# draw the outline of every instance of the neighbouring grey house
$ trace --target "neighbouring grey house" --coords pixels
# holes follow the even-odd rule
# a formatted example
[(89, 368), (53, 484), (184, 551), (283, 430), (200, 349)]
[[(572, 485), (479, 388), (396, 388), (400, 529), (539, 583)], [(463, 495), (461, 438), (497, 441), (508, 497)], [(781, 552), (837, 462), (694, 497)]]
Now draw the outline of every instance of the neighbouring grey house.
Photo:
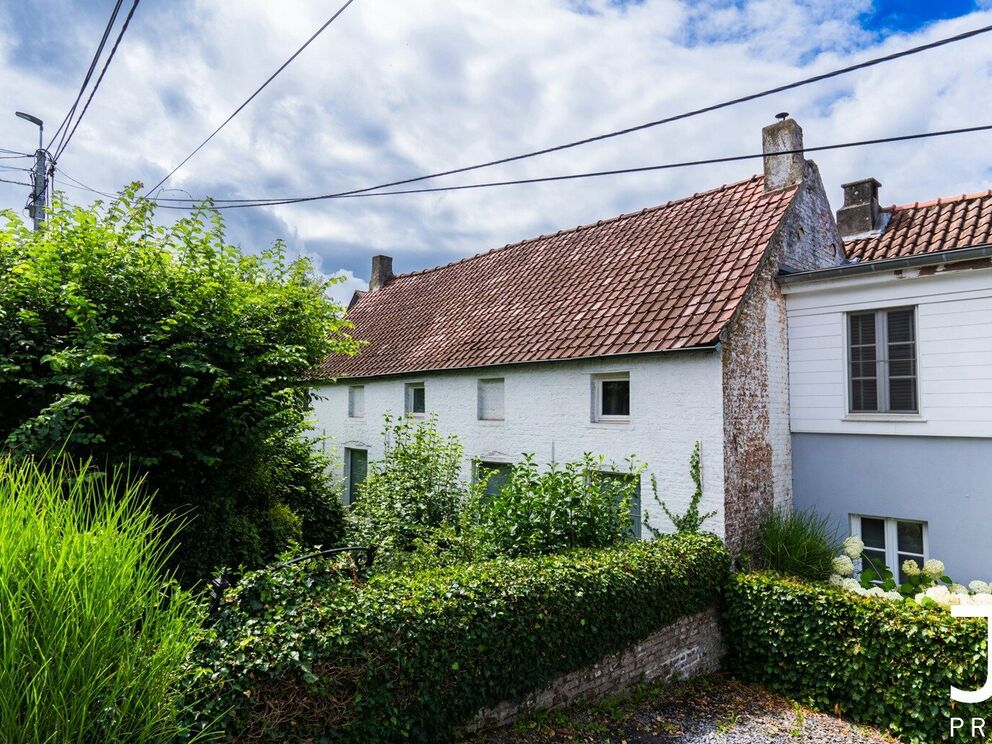
[[(466, 448), (465, 475), (471, 478), (478, 464), (501, 470), (530, 452), (542, 463), (574, 459), (589, 451), (619, 462), (632, 453), (648, 464), (670, 506), (681, 511), (693, 492), (686, 461), (695, 441), (702, 442), (703, 508), (718, 512), (708, 527), (722, 536), (735, 554), (747, 545), (762, 514), (774, 505), (808, 507), (830, 516), (844, 534), (860, 534), (869, 549), (895, 569), (906, 558), (941, 558), (955, 577), (992, 579), (992, 554), (984, 539), (992, 514), (992, 192), (880, 210), (876, 180), (846, 184), (844, 205), (834, 219), (815, 165), (799, 155), (774, 153), (802, 149), (802, 129), (789, 119), (763, 129), (764, 175), (648, 209), (496, 249), (446, 266), (394, 276), (389, 257), (374, 257), (369, 292), (357, 293), (348, 311), (358, 337), (368, 342), (359, 357), (326, 359), (315, 407), (318, 430), (332, 438), (352, 500), (370, 460), (382, 455), (382, 414), (435, 415), (443, 432), (457, 434)], [(642, 495), (640, 506), (660, 528), (671, 527), (652, 500)]]
[(957, 581), (992, 577), (992, 403), (992, 191), (882, 209), (878, 208), (879, 182), (869, 179), (845, 185), (838, 221), (850, 264), (836, 268), (781, 276), (788, 314), (790, 411), (795, 505), (831, 515), (840, 530), (860, 535), (873, 554), (895, 570), (906, 559), (940, 558)]

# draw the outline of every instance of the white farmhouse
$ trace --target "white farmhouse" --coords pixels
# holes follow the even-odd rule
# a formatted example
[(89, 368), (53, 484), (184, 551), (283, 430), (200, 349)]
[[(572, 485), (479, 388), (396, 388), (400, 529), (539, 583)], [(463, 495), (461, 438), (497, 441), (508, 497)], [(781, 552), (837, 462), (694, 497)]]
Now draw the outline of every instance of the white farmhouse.
[(845, 185), (845, 205), (837, 214), (848, 257), (857, 263), (833, 269), (791, 274), (780, 279), (787, 300), (795, 504), (829, 514), (844, 533), (860, 534), (873, 555), (895, 570), (907, 559), (940, 558), (951, 576), (961, 580), (992, 578), (992, 298), (992, 192), (879, 209), (877, 180), (870, 179)]
[[(348, 311), (356, 337), (369, 342), (358, 357), (326, 359), (316, 410), (319, 430), (331, 437), (344, 464), (348, 493), (353, 495), (370, 459), (381, 457), (383, 414), (437, 415), (441, 431), (457, 434), (466, 447), (465, 475), (471, 478), (475, 465), (504, 466), (531, 452), (542, 463), (575, 459), (588, 451), (619, 463), (632, 454), (648, 465), (671, 509), (683, 510), (693, 492), (687, 463), (695, 442), (701, 442), (705, 509), (718, 512), (709, 524), (737, 552), (751, 537), (758, 519), (774, 503), (789, 504), (792, 490), (785, 299), (777, 279), (778, 274), (839, 266), (845, 257), (816, 166), (798, 154), (771, 155), (802, 149), (802, 131), (790, 118), (764, 129), (765, 175), (652, 208), (503, 247), (452, 264), (395, 276), (389, 257), (374, 257), (369, 292), (357, 294)], [(642, 493), (642, 504), (655, 526), (671, 528), (660, 509)]]

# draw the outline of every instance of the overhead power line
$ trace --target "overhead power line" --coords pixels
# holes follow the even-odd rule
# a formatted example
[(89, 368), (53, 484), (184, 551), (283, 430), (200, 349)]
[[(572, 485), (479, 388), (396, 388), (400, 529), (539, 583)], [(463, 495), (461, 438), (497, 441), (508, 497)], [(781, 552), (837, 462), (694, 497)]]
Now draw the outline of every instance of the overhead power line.
[[(747, 95), (633, 126), (533, 151), (476, 164), (341, 192), (301, 197), (216, 200), (218, 204), (226, 202), (252, 202), (264, 205), (296, 203), (355, 195), (419, 182), (435, 178), (459, 174), (523, 160), (621, 136), (705, 114), (847, 74), (965, 40), (992, 31), (992, 24), (897, 52), (885, 55)], [(184, 201), (179, 198), (172, 201)]]
[(71, 129), (62, 141), (54, 155), (53, 160), (57, 160), (68, 146), (75, 132), (86, 113), (90, 104), (104, 77), (115, 55), (123, 37), (139, 4), (140, 0), (133, 0), (132, 4), (108, 56), (80, 114), (76, 119)]
[(348, 0), (320, 27), (281, 65), (271, 75), (212, 132), (191, 152), (163, 178), (154, 186), (145, 193), (147, 197), (167, 181), (192, 158), (255, 98), (325, 30), (329, 26), (355, 1)]
[(0, 182), (5, 183), (28, 187), (32, 187), (32, 184), (24, 182), (19, 182), (11, 180), (0, 178)]
[[(516, 185), (544, 183), (666, 170), (743, 161), (780, 155), (801, 154), (916, 140), (992, 130), (992, 124), (932, 132), (909, 134), (816, 146), (797, 150), (786, 150), (773, 153), (755, 153), (644, 166), (509, 180), (484, 182), (451, 186), (426, 187), (413, 189), (363, 193), (352, 193), (322, 197), (328, 199), (365, 198), (425, 193), (450, 192)], [(233, 204), (225, 203), (218, 206), (210, 205), (211, 209), (220, 210), (272, 206), (267, 203), (245, 203)], [(199, 208), (198, 205), (159, 204), (161, 208), (184, 210)], [(296, 203), (291, 201), (284, 201), (279, 204)], [(310, 201), (314, 199), (309, 198), (298, 201)]]
[(47, 150), (53, 150), (52, 145), (60, 135), (64, 136), (68, 126), (80, 102), (98, 63), (124, 0), (117, 0), (104, 30), (100, 41), (78, 92), (75, 100), (61, 123), (49, 140)]

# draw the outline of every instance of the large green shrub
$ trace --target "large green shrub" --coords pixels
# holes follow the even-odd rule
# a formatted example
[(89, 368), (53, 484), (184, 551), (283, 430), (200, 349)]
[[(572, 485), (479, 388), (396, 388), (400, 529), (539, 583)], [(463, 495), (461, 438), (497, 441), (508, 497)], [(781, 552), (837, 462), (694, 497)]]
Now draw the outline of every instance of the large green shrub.
[(167, 742), (176, 729), (179, 701), (176, 689), (189, 653), (199, 636), (199, 617), (191, 597), (166, 582), (164, 568), (168, 548), (161, 539), (162, 523), (153, 517), (140, 484), (129, 482), (120, 469), (101, 476), (62, 459), (52, 468), (0, 456), (0, 741), (9, 743), (70, 742)]
[(578, 548), (596, 548), (619, 544), (632, 538), (632, 522), (640, 517), (630, 510), (638, 488), (640, 469), (631, 461), (623, 473), (603, 472), (616, 470), (602, 459), (588, 454), (580, 460), (562, 464), (552, 463), (541, 470), (530, 454), (512, 468), (498, 492), (488, 496), (480, 495), (475, 506), (477, 513), (477, 541), (484, 554), (514, 556), (538, 555)]
[(199, 578), (217, 563), (260, 562), (282, 547), (276, 540), (289, 533), (271, 522), (274, 504), (283, 503), (301, 518), (303, 541), (325, 543), (340, 537), (341, 511), (322, 476), (325, 464), (301, 446), (310, 399), (303, 380), (327, 353), (355, 351), (341, 308), (325, 296), (327, 282), (317, 278), (306, 260), (290, 260), (280, 244), (258, 255), (247, 255), (227, 244), (218, 214), (200, 210), (168, 226), (154, 223), (151, 203), (134, 198), (134, 187), (105, 208), (82, 209), (56, 202), (42, 231), (33, 233), (10, 211), (0, 237), (0, 445), (15, 454), (39, 456), (58, 450), (91, 457), (102, 466), (127, 463), (145, 472), (160, 514), (178, 510), (192, 519), (180, 548), (187, 573)]
[[(983, 686), (987, 669), (987, 633), (985, 620), (953, 619), (947, 611), (852, 594), (823, 585), (809, 584), (765, 574), (740, 574), (732, 579), (725, 601), (723, 620), (729, 649), (727, 664), (736, 675), (825, 711), (838, 712), (857, 721), (884, 727), (906, 743), (929, 744), (949, 738), (951, 716), (992, 718), (992, 704), (951, 706), (950, 686), (971, 690)], [(967, 741), (959, 732), (955, 738)]]
[(379, 574), (363, 587), (314, 567), (291, 566), (274, 572), (250, 575), (237, 589), (194, 658), (197, 670), (192, 694), (207, 701), (198, 714), (206, 720), (224, 711), (228, 737), (238, 740), (384, 742), (401, 740), (446, 741), (481, 708), (528, 693), (560, 674), (595, 662), (685, 615), (711, 607), (727, 577), (729, 558), (717, 537), (686, 534), (602, 550), (586, 550), (560, 555), (479, 563), (414, 574)]
[(810, 510), (773, 509), (767, 512), (762, 521), (758, 537), (759, 541), (758, 552), (762, 568), (813, 581), (825, 581), (833, 572), (832, 563), (840, 544), (836, 532), (828, 518)]

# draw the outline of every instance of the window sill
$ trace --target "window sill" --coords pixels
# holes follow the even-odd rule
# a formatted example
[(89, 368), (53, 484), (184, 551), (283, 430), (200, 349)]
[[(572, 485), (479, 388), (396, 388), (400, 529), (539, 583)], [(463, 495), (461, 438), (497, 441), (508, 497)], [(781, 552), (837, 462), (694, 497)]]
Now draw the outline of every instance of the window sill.
[(477, 419), (477, 423), (486, 426), (500, 426), (505, 423), (505, 419)]
[(921, 414), (916, 414), (908, 413), (904, 414), (894, 413), (849, 413), (841, 420), (847, 422), (889, 422), (922, 423), (928, 420)]
[(606, 427), (629, 426), (631, 422), (629, 418), (612, 418), (610, 419), (601, 419), (592, 421), (590, 426), (604, 426)]

